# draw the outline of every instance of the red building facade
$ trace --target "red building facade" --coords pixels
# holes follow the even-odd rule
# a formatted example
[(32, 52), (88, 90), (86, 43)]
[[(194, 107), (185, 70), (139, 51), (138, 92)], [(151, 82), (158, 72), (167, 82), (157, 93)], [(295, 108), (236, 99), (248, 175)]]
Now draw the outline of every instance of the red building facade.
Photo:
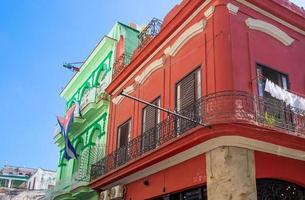
[[(184, 0), (170, 11), (162, 23), (155, 18), (139, 36), (140, 44), (133, 56), (129, 65), (120, 67), (121, 71), (117, 71), (107, 91), (111, 96), (111, 101), (107, 145), (107, 157), (93, 165), (91, 187), (99, 191), (112, 191), (118, 185), (124, 188), (124, 199), (132, 200), (155, 199), (239, 199), (268, 199), (278, 199), (282, 197), (289, 199), (305, 199), (305, 111), (286, 104), (264, 91), (267, 80), (304, 99), (305, 93), (305, 11), (284, 0)], [(185, 117), (183, 118), (155, 108), (121, 95), (122, 90), (125, 94), (153, 104)]]

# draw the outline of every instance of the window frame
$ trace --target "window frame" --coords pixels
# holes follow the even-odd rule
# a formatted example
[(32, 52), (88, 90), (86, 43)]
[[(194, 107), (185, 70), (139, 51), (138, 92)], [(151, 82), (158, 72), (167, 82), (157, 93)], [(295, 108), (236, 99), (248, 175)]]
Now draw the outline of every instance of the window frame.
[[(144, 143), (143, 136), (144, 134), (147, 130), (144, 131), (144, 116), (145, 118), (144, 113), (145, 109), (149, 107), (149, 105), (147, 105), (142, 108), (142, 113), (141, 130), (141, 151), (143, 151), (144, 147)], [(160, 123), (161, 121), (161, 113), (159, 109), (157, 109), (157, 121), (156, 125)], [(158, 101), (158, 105), (157, 106), (161, 107), (161, 95), (160, 95), (152, 101), (149, 103), (152, 103), (156, 101)], [(160, 133), (159, 130), (156, 134), (156, 137), (158, 138), (160, 137)], [(156, 146), (160, 145), (157, 142)]]
[(118, 126), (117, 129), (116, 149), (119, 149), (120, 144), (119, 140), (121, 136), (121, 126), (122, 128), (125, 124), (129, 123), (128, 138), (127, 144), (129, 143), (130, 139), (131, 128), (132, 122), (131, 124), (132, 119), (131, 117), (129, 118)]
[[(182, 81), (192, 74), (194, 74), (194, 77), (197, 77), (197, 87), (194, 87), (194, 93), (195, 91), (193, 102), (194, 106), (195, 104), (195, 103), (199, 101), (202, 96), (202, 82), (203, 84), (202, 77), (202, 69), (201, 65), (199, 65), (191, 71), (183, 76), (180, 80), (176, 82), (175, 87), (175, 110), (177, 113), (181, 113), (186, 107), (182, 108), (181, 105), (181, 95), (179, 95), (180, 98), (178, 99), (178, 88)], [(190, 122), (185, 122), (185, 119), (177, 118), (175, 120), (175, 124), (176, 134), (180, 135), (189, 130), (195, 127), (195, 126), (190, 125), (186, 125)], [(202, 121), (201, 116), (202, 116), (202, 110), (201, 105), (198, 109), (198, 114), (195, 109), (194, 112), (194, 118), (200, 117), (198, 120)], [(199, 79), (198, 77), (199, 74)]]
[[(257, 91), (257, 95), (260, 96), (259, 86), (259, 82), (261, 79), (260, 75), (264, 75), (262, 73), (262, 69), (264, 68), (268, 70), (270, 70), (280, 75), (281, 75), (281, 81), (283, 86), (283, 76), (284, 77), (285, 77), (287, 82), (286, 89), (289, 90), (291, 85), (289, 78), (289, 74), (269, 66), (264, 64), (258, 63), (256, 63), (255, 68), (256, 78), (257, 84), (256, 82)], [(258, 74), (258, 70), (260, 69), (261, 70), (261, 74)], [(263, 88), (263, 93), (262, 97), (264, 97), (264, 85)], [(264, 80), (264, 84), (266, 81), (267, 80)], [(283, 87), (282, 86), (278, 85), (281, 87)], [(277, 84), (279, 83), (274, 83)], [(265, 76), (264, 78), (266, 78)]]
[[(150, 106), (148, 105), (147, 105), (143, 107), (142, 110), (142, 119), (141, 123), (142, 121), (141, 126), (141, 136), (144, 132), (144, 110)], [(159, 101), (157, 106), (159, 106), (160, 108), (161, 104), (161, 95), (159, 96), (149, 103), (152, 103), (158, 100)], [(158, 118), (157, 120), (157, 124), (161, 122), (161, 114), (159, 108), (158, 111), (157, 115), (160, 115), (156, 117)]]
[(175, 84), (175, 110), (178, 111), (178, 85), (187, 77), (193, 73), (197, 71), (201, 72), (200, 73), (200, 80), (198, 85), (200, 85), (200, 94), (198, 94), (198, 87), (196, 91), (195, 89), (195, 94), (197, 94), (197, 96), (196, 100), (199, 100), (197, 99), (201, 98), (202, 94), (202, 68), (201, 64), (199, 65), (194, 69), (188, 73), (178, 80)]

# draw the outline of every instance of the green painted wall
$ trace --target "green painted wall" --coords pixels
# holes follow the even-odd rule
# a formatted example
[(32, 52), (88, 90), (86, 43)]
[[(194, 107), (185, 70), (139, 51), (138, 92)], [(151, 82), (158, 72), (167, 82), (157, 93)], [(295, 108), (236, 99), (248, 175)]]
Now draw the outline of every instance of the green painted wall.
[[(53, 199), (66, 199), (72, 196), (76, 199), (97, 199), (97, 194), (86, 186), (90, 178), (90, 166), (104, 156), (107, 137), (107, 131), (109, 104), (109, 100), (101, 100), (101, 98), (107, 99), (107, 94), (104, 93), (104, 89), (108, 86), (111, 81), (112, 75), (112, 68), (114, 63), (116, 44), (122, 34), (125, 39), (125, 52), (132, 54), (138, 43), (138, 31), (118, 22), (114, 26), (108, 35), (103, 38), (88, 57), (78, 73), (72, 78), (61, 93), (60, 96), (66, 100), (66, 109), (73, 105), (75, 101), (80, 101), (83, 106), (82, 113), (84, 118), (77, 117), (72, 125), (69, 135), (71, 141), (73, 145), (78, 151), (79, 159), (67, 161), (63, 156), (64, 152), (64, 142), (62, 136), (58, 130), (54, 139), (59, 149), (59, 156), (57, 174), (57, 184), (54, 191)], [(84, 183), (79, 187), (73, 185)], [(90, 103), (83, 103), (89, 100), (90, 98)]]

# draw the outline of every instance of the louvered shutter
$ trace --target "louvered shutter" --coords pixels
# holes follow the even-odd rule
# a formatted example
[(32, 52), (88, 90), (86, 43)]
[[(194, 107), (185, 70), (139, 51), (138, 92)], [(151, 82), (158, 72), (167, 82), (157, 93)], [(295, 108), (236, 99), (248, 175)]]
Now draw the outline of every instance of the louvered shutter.
[(180, 101), (180, 108), (178, 108), (179, 111), (183, 111), (186, 108), (194, 103), (196, 95), (195, 92), (196, 83), (195, 82), (195, 73), (191, 73), (191, 74), (184, 78), (180, 83), (180, 96), (178, 97), (178, 101)]
[[(142, 127), (143, 125), (142, 132), (142, 149), (144, 152), (149, 150), (155, 147), (157, 142), (158, 133), (157, 126), (159, 118), (159, 110), (150, 106), (146, 106), (143, 110), (143, 120)], [(152, 102), (152, 104), (159, 106), (159, 97), (158, 99)]]
[[(154, 108), (150, 106), (148, 106), (144, 108), (143, 115), (144, 113), (143, 120), (143, 132), (144, 132), (153, 128), (156, 126), (158, 118), (158, 109)], [(159, 99), (158, 99), (153, 102), (152, 103), (152, 104), (157, 105), (159, 105)]]
[(130, 120), (128, 121), (119, 127), (119, 133), (118, 144), (116, 165), (119, 166), (127, 162), (128, 158), (128, 144), (129, 138), (130, 124)]
[(119, 147), (124, 147), (128, 145), (128, 138), (130, 126), (130, 122), (128, 121), (119, 128), (119, 146), (117, 147), (121, 148)]
[[(194, 120), (198, 120), (198, 118), (200, 115), (201, 111), (199, 105), (197, 105), (197, 101), (199, 97), (201, 94), (201, 79), (200, 70), (198, 69), (188, 75), (179, 82), (176, 87), (177, 94), (176, 95), (176, 108), (177, 112), (184, 116), (188, 117)], [(176, 124), (177, 132), (180, 133), (184, 132), (189, 129), (196, 125), (187, 120), (178, 118)]]

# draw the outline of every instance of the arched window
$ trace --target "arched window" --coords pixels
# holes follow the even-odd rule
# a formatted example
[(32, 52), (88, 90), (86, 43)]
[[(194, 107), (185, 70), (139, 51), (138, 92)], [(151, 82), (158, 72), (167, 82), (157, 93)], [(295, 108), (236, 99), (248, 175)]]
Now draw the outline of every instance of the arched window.
[(106, 73), (106, 67), (105, 64), (99, 72), (97, 79), (97, 84), (100, 86), (101, 85), (103, 80), (105, 79)]
[(97, 128), (93, 130), (90, 143), (94, 146), (99, 145), (100, 142), (99, 141), (100, 129)]
[(80, 157), (82, 149), (83, 149), (83, 143), (82, 141), (78, 143), (76, 147), (76, 152), (78, 156), (78, 158), (74, 160), (73, 171), (73, 175), (74, 175), (78, 172), (80, 165), (80, 158), (82, 157)]
[(257, 200), (304, 200), (305, 198), (305, 188), (302, 187), (295, 184), (280, 180), (270, 179), (261, 179), (257, 180), (257, 196), (258, 196)]
[(90, 148), (90, 163), (92, 164), (100, 160), (104, 155), (105, 149), (103, 145), (100, 144), (102, 144), (100, 136), (101, 133), (99, 128), (95, 128), (92, 133), (90, 143), (92, 144)]
[(89, 90), (90, 92), (89, 86), (87, 86), (83, 89), (81, 98), (83, 99), (89, 95)]

